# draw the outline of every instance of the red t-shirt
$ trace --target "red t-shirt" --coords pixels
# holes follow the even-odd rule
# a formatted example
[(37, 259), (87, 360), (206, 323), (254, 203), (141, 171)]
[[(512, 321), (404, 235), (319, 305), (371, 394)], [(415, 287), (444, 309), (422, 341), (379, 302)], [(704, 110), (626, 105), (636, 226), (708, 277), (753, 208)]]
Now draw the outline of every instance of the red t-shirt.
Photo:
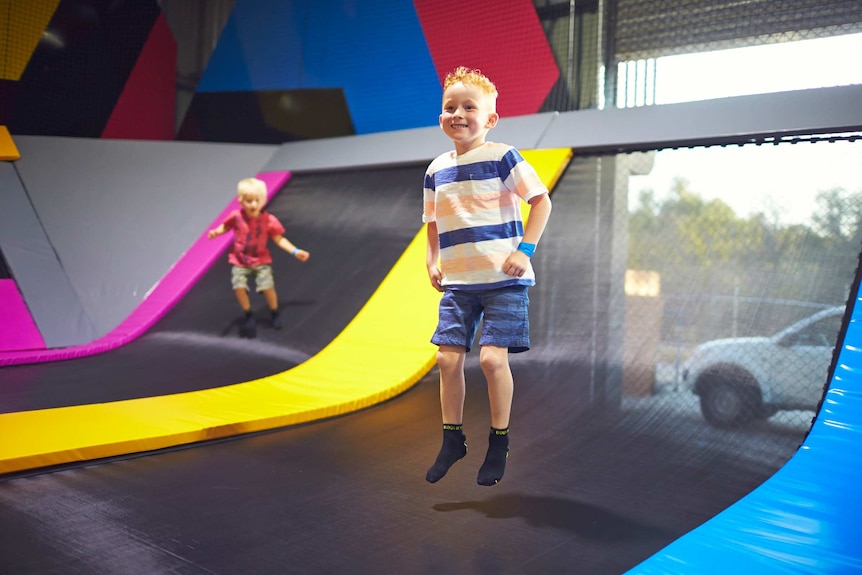
[(272, 258), (267, 246), (268, 238), (284, 235), (285, 229), (276, 217), (267, 212), (262, 212), (257, 218), (248, 218), (242, 210), (235, 210), (222, 222), (226, 230), (233, 230), (234, 236), (234, 242), (228, 256), (229, 262), (233, 265), (243, 267), (254, 267), (272, 263)]

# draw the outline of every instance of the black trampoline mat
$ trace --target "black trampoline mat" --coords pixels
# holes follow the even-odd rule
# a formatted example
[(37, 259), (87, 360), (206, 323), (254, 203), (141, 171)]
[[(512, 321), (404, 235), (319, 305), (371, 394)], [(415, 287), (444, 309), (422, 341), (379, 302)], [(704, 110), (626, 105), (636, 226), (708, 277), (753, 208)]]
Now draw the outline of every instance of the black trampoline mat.
[[(576, 204), (569, 196), (555, 194), (553, 217), (534, 261), (540, 283), (530, 291), (533, 350), (511, 357), (515, 383), (510, 456), (502, 483), (492, 487), (478, 487), (475, 479), (486, 449), (489, 422), (487, 394), (476, 351), (468, 355), (465, 427), (470, 452), (433, 486), (423, 479), (440, 446), (440, 416), (436, 369), (400, 396), (360, 412), (290, 428), (165, 451), (4, 478), (0, 486), (0, 573), (84, 574), (103, 573), (295, 573), (514, 574), (567, 573), (597, 575), (623, 573), (744, 496), (775, 472), (792, 455), (801, 437), (770, 425), (757, 426), (733, 437), (709, 427), (696, 413), (673, 418), (649, 408), (603, 406), (591, 384), (589, 309), (572, 282), (591, 281), (567, 270)], [(287, 327), (278, 333), (261, 326), (257, 340), (240, 340), (232, 324), (238, 316), (225, 263), (215, 266), (150, 334), (122, 349), (96, 357), (53, 364), (3, 368), (3, 405), (31, 409), (225, 385), (278, 372), (322, 348), (353, 317), (420, 227), (422, 166), (370, 171), (294, 176), (270, 207), (286, 226), (286, 236), (313, 254), (307, 265), (278, 258), (274, 264)]]

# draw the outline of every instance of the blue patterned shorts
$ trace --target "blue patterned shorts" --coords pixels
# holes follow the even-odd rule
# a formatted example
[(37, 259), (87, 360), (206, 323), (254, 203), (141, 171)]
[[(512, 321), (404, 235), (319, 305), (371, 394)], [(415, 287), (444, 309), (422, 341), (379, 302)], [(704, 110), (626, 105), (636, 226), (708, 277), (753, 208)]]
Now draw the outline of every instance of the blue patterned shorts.
[(484, 291), (446, 290), (440, 301), (438, 326), (431, 340), (436, 345), (447, 345), (463, 347), (470, 352), (480, 321), (484, 318), (479, 346), (487, 345), (506, 348), (513, 353), (526, 351), (530, 348), (528, 311), (529, 303), (528, 286), (512, 286)]

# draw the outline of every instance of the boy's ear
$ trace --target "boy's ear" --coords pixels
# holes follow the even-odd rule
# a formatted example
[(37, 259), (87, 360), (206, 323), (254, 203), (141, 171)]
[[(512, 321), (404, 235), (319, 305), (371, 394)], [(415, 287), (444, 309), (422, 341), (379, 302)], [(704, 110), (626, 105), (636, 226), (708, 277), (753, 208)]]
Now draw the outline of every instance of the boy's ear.
[(499, 115), (495, 112), (491, 112), (489, 115), (487, 124), (486, 125), (487, 128), (491, 128), (495, 127), (499, 119)]

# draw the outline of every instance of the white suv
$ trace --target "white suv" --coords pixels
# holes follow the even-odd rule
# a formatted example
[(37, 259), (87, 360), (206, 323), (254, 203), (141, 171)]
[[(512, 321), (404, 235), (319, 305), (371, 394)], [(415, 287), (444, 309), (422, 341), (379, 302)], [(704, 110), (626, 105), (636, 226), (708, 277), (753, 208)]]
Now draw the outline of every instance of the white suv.
[(729, 338), (710, 341), (698, 346), (683, 368), (683, 381), (688, 388), (699, 396), (702, 415), (708, 422), (718, 427), (734, 427), (769, 417), (781, 409), (815, 410), (822, 397), (833, 352), (844, 314), (844, 306), (826, 309), (799, 321), (770, 337)]

